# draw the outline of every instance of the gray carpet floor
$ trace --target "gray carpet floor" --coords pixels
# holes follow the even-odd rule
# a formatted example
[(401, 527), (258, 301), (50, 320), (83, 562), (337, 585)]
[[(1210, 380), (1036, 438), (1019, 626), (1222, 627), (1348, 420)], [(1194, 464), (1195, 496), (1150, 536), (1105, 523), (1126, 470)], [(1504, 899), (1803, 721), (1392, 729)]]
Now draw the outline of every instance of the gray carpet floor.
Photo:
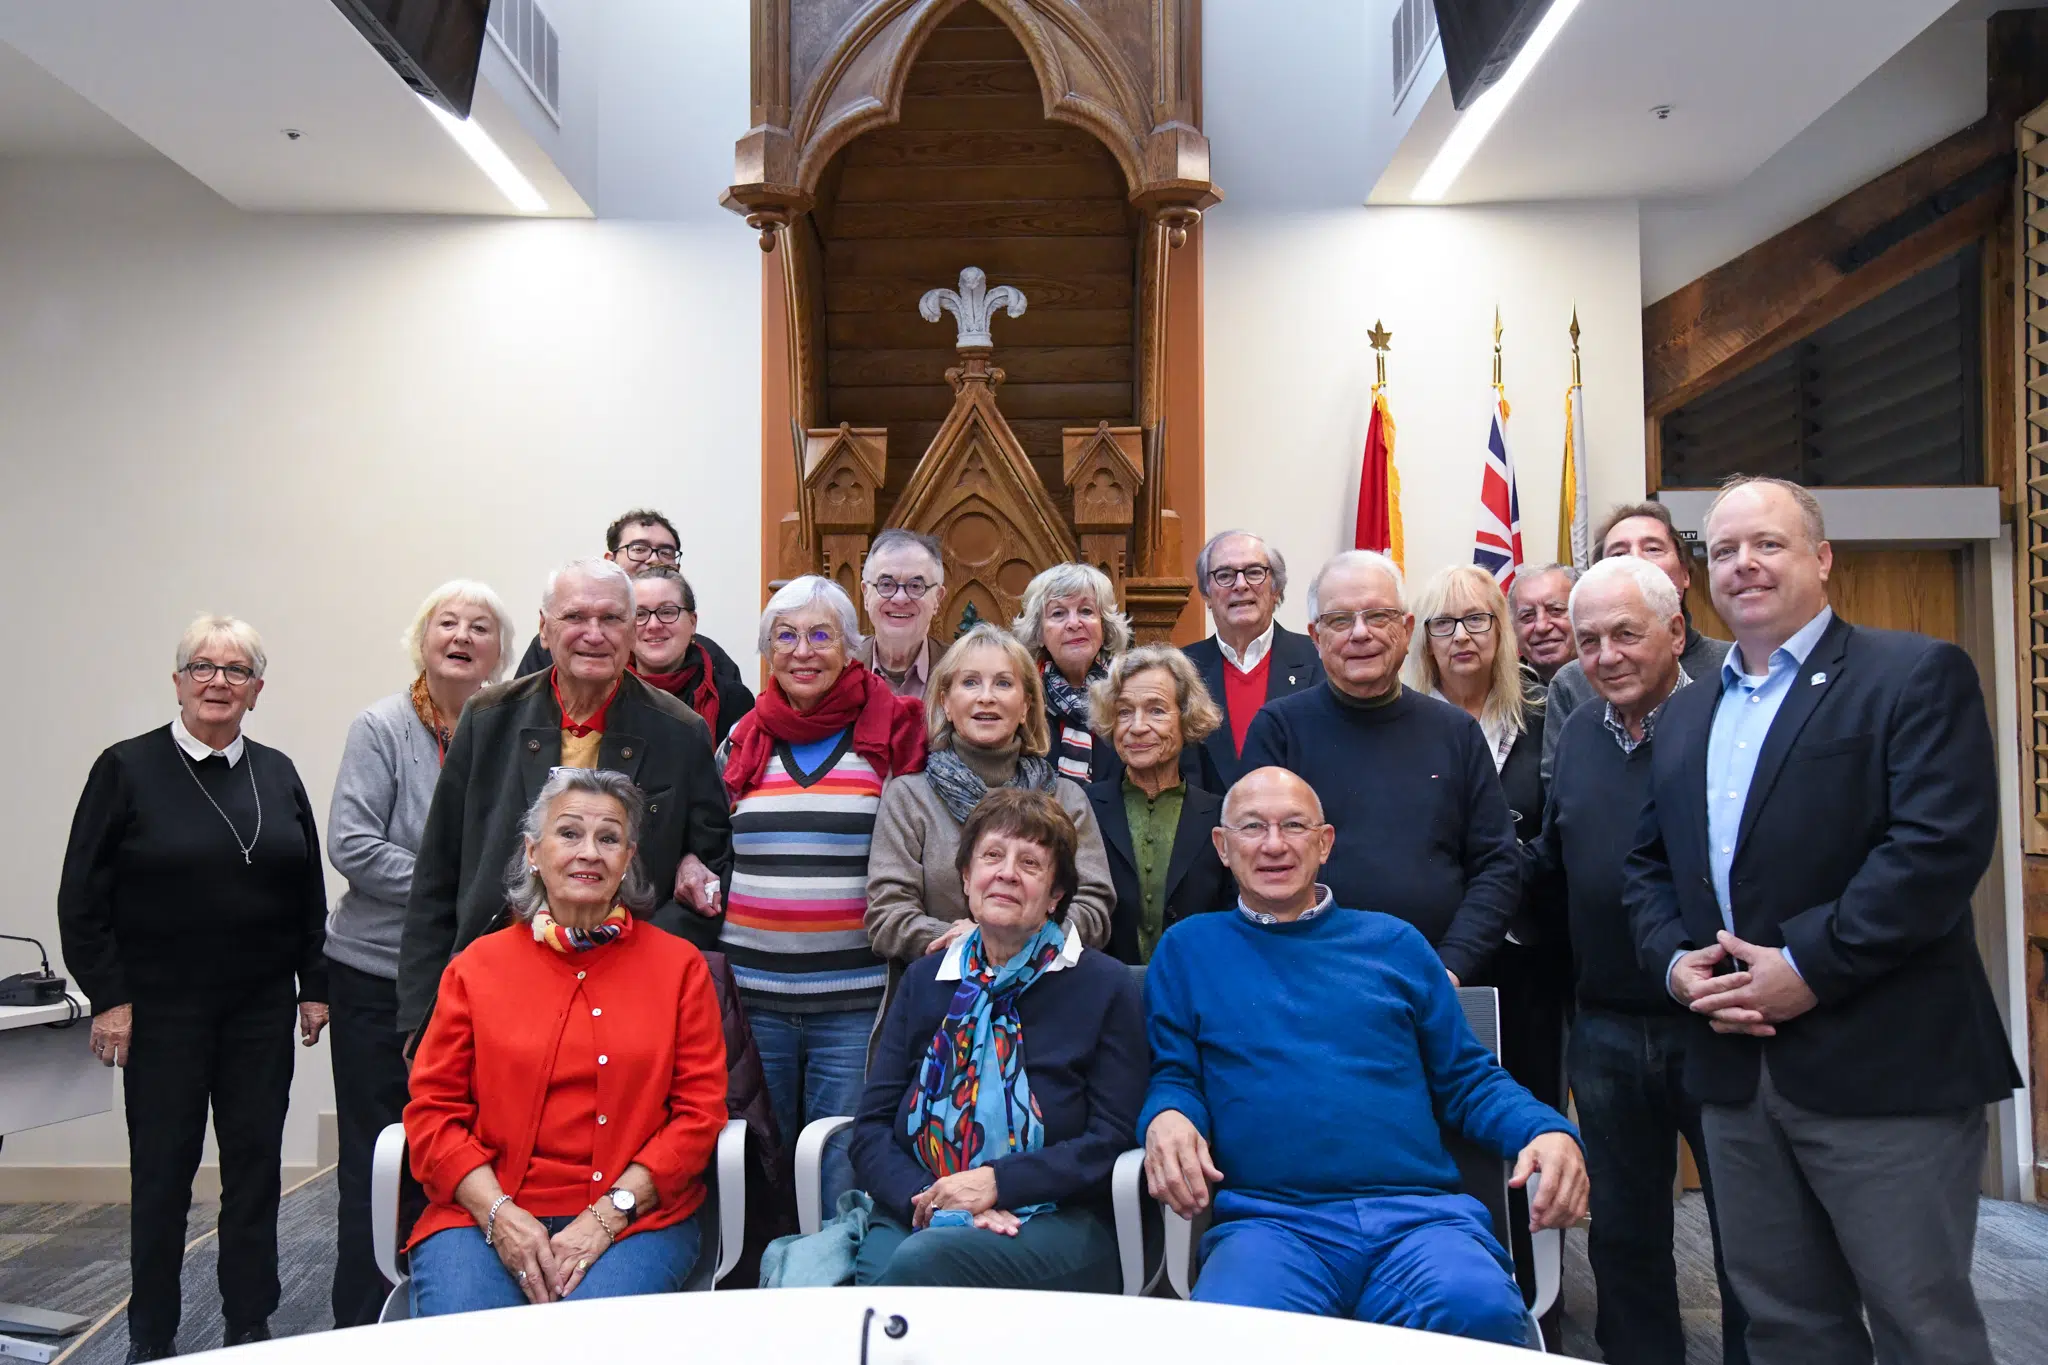
[[(125, 1205), (34, 1204), (0, 1206), (0, 1299), (110, 1320), (61, 1358), (65, 1365), (119, 1365), (128, 1347), (124, 1316), (117, 1312), (127, 1292), (127, 1209)], [(1973, 1273), (2000, 1365), (2035, 1365), (2048, 1360), (2048, 1209), (1984, 1201)], [(282, 1302), (270, 1325), (278, 1337), (328, 1329), (336, 1189), (330, 1172), (284, 1197), (280, 1215)], [(1679, 1201), (1676, 1242), (1682, 1306), (1687, 1326), (1688, 1365), (1715, 1365), (1721, 1359), (1718, 1306), (1703, 1205), (1696, 1193)], [(199, 1204), (192, 1210), (184, 1281), (185, 1309), (179, 1344), (188, 1352), (219, 1346), (222, 1332), (215, 1281), (214, 1207)], [(1601, 1358), (1592, 1338), (1594, 1287), (1584, 1254), (1584, 1233), (1568, 1235), (1563, 1293), (1565, 1355), (1589, 1361)]]

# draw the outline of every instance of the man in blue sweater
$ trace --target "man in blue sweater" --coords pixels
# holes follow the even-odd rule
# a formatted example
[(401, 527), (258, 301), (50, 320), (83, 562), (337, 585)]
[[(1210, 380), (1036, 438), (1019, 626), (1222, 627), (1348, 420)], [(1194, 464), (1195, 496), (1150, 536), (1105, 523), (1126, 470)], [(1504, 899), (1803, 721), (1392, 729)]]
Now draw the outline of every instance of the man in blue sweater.
[(1150, 1190), (1186, 1218), (1214, 1203), (1215, 1222), (1202, 1242), (1196, 1299), (1363, 1320), (1515, 1344), (1526, 1343), (1524, 1303), (1484, 1206), (1465, 1193), (1441, 1132), (1446, 1127), (1515, 1161), (1514, 1187), (1543, 1174), (1531, 1207), (1532, 1229), (1568, 1226), (1584, 1212), (1588, 1193), (1584, 1163), (1572, 1125), (1513, 1081), (1471, 1032), (1438, 957), (1415, 928), (1387, 914), (1339, 908), (1316, 878), (1337, 837), (1312, 789), (1293, 773), (1271, 767), (1251, 772), (1232, 788), (1213, 838), (1241, 887), (1238, 913), (1191, 917), (1168, 930), (1152, 957), (1145, 984), (1153, 1075), (1140, 1120)]

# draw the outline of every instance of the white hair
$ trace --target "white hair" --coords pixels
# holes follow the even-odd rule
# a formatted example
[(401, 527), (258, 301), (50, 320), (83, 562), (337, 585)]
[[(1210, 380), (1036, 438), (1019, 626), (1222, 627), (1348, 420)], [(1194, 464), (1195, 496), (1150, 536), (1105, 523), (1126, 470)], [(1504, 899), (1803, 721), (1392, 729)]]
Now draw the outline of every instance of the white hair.
[(1229, 538), (1244, 538), (1255, 542), (1266, 555), (1277, 600), (1284, 601), (1287, 583), (1287, 570), (1285, 560), (1279, 551), (1256, 533), (1241, 529), (1228, 529), (1211, 536), (1198, 554), (1196, 564), (1196, 591), (1198, 595), (1205, 593), (1210, 587), (1209, 579), (1215, 550), (1220, 543)]
[(457, 579), (440, 585), (421, 602), (401, 642), (407, 653), (416, 675), (425, 671), (424, 640), (429, 624), (443, 607), (451, 603), (469, 604), (487, 609), (496, 621), (500, 645), (498, 661), (489, 681), (499, 681), (507, 675), (513, 663), (514, 634), (517, 628), (501, 598), (487, 585), (475, 580)]
[(1043, 616), (1049, 601), (1083, 594), (1092, 598), (1102, 625), (1103, 641), (1101, 652), (1113, 658), (1127, 651), (1133, 639), (1127, 616), (1117, 606), (1113, 582), (1099, 569), (1087, 563), (1065, 562), (1049, 567), (1031, 579), (1011, 631), (1036, 661), (1044, 652)]
[(757, 650), (763, 657), (770, 656), (773, 631), (777, 620), (818, 604), (823, 604), (837, 617), (845, 648), (849, 655), (861, 647), (865, 638), (858, 632), (858, 617), (852, 601), (844, 589), (833, 580), (817, 575), (803, 575), (791, 580), (772, 595), (761, 616), (757, 636)]
[[(624, 774), (613, 770), (556, 767), (520, 821), (520, 836), (502, 874), (508, 909), (520, 922), (529, 922), (546, 904), (545, 888), (535, 868), (528, 862), (527, 841), (540, 842), (549, 811), (562, 796), (575, 793), (609, 797), (620, 805), (629, 845), (638, 846), (643, 820), (644, 798), (636, 784)], [(650, 913), (659, 900), (636, 852), (629, 858), (617, 894), (618, 902), (640, 917)]]
[(1307, 593), (1307, 617), (1313, 622), (1321, 613), (1321, 594), (1324, 581), (1332, 572), (1348, 569), (1370, 569), (1385, 575), (1393, 584), (1397, 604), (1403, 611), (1407, 610), (1405, 579), (1401, 569), (1390, 557), (1379, 552), (1366, 550), (1349, 550), (1335, 555), (1323, 564), (1311, 581)]
[(1638, 590), (1645, 604), (1658, 620), (1662, 621), (1681, 614), (1682, 603), (1676, 586), (1660, 568), (1648, 561), (1631, 555), (1603, 558), (1583, 572), (1571, 592), (1568, 609), (1574, 631), (1578, 626), (1578, 608), (1582, 597), (1586, 592), (1622, 579), (1632, 582)]
[(182, 672), (195, 656), (215, 641), (225, 641), (241, 652), (248, 660), (256, 679), (262, 679), (267, 666), (267, 658), (259, 633), (247, 622), (230, 616), (204, 613), (194, 618), (181, 637), (176, 650), (176, 669)]
[(542, 610), (551, 608), (561, 587), (572, 580), (582, 579), (597, 584), (613, 585), (620, 591), (629, 616), (635, 605), (635, 591), (631, 576), (616, 562), (601, 557), (572, 561), (557, 568), (548, 578), (542, 601)]

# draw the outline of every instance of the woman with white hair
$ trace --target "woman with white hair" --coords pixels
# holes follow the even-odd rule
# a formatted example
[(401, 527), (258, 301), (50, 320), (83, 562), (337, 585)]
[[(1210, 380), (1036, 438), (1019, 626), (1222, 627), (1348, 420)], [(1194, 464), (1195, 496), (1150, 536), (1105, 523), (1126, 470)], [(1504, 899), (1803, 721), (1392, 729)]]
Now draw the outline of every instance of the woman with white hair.
[(458, 579), (435, 588), (420, 604), (402, 640), (414, 674), (410, 685), (364, 709), (351, 725), (343, 750), (329, 812), (328, 858), (348, 884), (328, 920), (326, 938), (333, 1030), (330, 1042), (339, 1144), (337, 1242), (331, 1303), (337, 1327), (374, 1324), (390, 1288), (375, 1267), (370, 1220), (370, 1171), (375, 1142), (382, 1129), (398, 1120), (407, 1098), (407, 1069), (395, 1020), (400, 940), (415, 859), (445, 755), (464, 706), (486, 683), (503, 680), (514, 625), (498, 594), (482, 583)]
[(1038, 665), (1045, 695), (1045, 712), (1058, 774), (1083, 785), (1114, 773), (1119, 762), (1110, 739), (1091, 730), (1090, 688), (1107, 676), (1109, 662), (1129, 648), (1132, 637), (1127, 619), (1117, 606), (1113, 584), (1102, 571), (1086, 563), (1060, 563), (1045, 570), (1030, 581), (1012, 630)]
[(111, 746), (95, 761), (76, 810), (59, 886), (58, 913), (65, 962), (93, 1009), (90, 1049), (105, 1066), (121, 1067), (130, 1146), (132, 1291), (128, 1311), (131, 1361), (175, 1355), (189, 1206), (211, 1106), (220, 1158), (219, 1273), (227, 1346), (265, 1339), (280, 1293), (276, 1242), (282, 1135), (293, 1071), (292, 1027), (310, 1047), (328, 1022), (323, 869), (313, 810), (290, 758), (245, 736), (241, 724), (263, 690), (267, 657), (256, 630), (231, 616), (201, 615), (177, 645), (174, 676), (178, 711), (171, 723)]
[[(760, 619), (758, 643), (772, 675), (752, 710), (738, 721), (723, 751), (723, 783), (732, 805), (734, 869), (719, 946), (729, 959), (760, 1051), (777, 1125), (789, 1137), (815, 1118), (853, 1113), (863, 1085), (868, 1043), (888, 980), (887, 965), (871, 948), (864, 927), (869, 852), (884, 783), (924, 768), (926, 744), (923, 710), (916, 698), (897, 697), (886, 681), (853, 657), (863, 642), (850, 596), (830, 579), (808, 574), (791, 581), (772, 596)], [(825, 1189), (828, 1205), (853, 1181), (842, 1143), (827, 1154)]]

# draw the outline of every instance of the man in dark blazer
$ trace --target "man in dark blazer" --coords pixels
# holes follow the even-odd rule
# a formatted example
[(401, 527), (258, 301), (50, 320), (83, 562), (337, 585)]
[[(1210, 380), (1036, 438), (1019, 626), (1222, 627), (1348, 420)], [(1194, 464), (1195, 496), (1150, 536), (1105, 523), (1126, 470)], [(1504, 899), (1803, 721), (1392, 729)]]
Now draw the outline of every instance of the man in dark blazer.
[(1318, 653), (1310, 637), (1281, 628), (1273, 618), (1286, 593), (1287, 573), (1284, 558), (1253, 533), (1229, 529), (1212, 537), (1197, 556), (1197, 578), (1216, 627), (1216, 634), (1185, 648), (1210, 694), (1224, 714), (1224, 723), (1200, 745), (1190, 772), (1211, 793), (1225, 793), (1245, 771), (1240, 755), (1253, 716), (1264, 703), (1311, 688), (1325, 676)]
[(1825, 592), (1831, 559), (1817, 502), (1801, 487), (1775, 479), (1748, 479), (1727, 486), (1709, 511), (1705, 531), (1713, 601), (1737, 638), (1721, 671), (1673, 695), (1658, 726), (1647, 805), (1624, 893), (1641, 962), (1699, 1017), (1686, 1080), (1701, 1101), (1727, 1270), (1750, 1321), (1747, 1343), (1755, 1365), (1882, 1360), (1920, 1365), (1991, 1365), (1986, 1327), (1969, 1280), (1989, 1104), (2003, 1100), (2020, 1081), (1975, 942), (1970, 899), (1990, 860), (1998, 823), (1997, 770), (1978, 677), (1962, 650), (1918, 635), (1854, 627), (1832, 615)]
[(636, 857), (658, 891), (674, 887), (689, 905), (664, 904), (653, 918), (709, 946), (716, 937), (719, 880), (730, 869), (731, 843), (728, 809), (703, 720), (685, 704), (625, 671), (633, 638), (633, 589), (623, 570), (606, 561), (584, 561), (559, 570), (550, 580), (542, 611), (542, 636), (556, 665), (479, 692), (465, 707), (448, 750), (418, 849), (401, 944), (396, 1023), (401, 1032), (417, 1031), (432, 1009), (442, 971), (454, 954), (504, 921), (504, 870), (521, 843), (521, 820), (553, 768), (565, 762), (620, 771), (637, 782), (647, 800)]

